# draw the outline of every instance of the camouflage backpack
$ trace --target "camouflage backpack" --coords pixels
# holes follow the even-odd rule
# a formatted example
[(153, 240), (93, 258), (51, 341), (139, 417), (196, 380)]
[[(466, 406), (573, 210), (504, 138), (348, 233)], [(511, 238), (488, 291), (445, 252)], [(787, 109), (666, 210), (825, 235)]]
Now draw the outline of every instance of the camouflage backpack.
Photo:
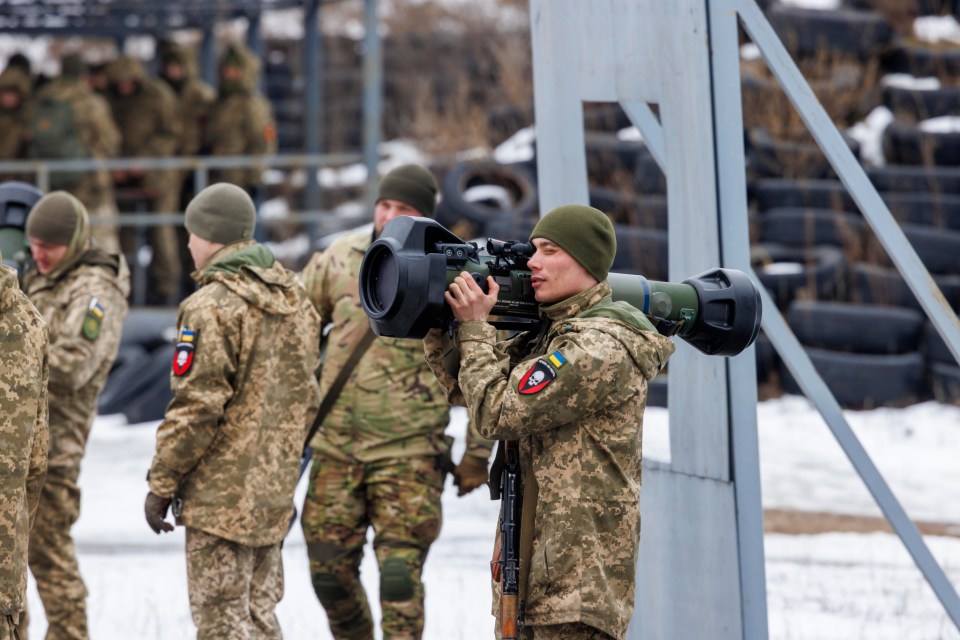
[[(32, 121), (32, 129), (33, 135), (31, 156), (40, 159), (75, 159), (90, 158), (90, 153), (78, 134), (71, 103), (52, 96), (45, 96), (35, 104)], [(68, 190), (78, 185), (85, 176), (84, 172), (72, 171), (68, 172), (50, 172), (50, 190)]]

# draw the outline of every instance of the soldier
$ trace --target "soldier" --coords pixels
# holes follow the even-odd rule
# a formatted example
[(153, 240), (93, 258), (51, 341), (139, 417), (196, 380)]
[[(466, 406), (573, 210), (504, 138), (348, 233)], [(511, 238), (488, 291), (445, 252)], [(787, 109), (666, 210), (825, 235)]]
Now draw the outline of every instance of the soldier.
[[(171, 41), (163, 41), (159, 46), (161, 66), (159, 77), (166, 82), (177, 96), (182, 116), (183, 128), (178, 147), (178, 154), (185, 156), (194, 156), (199, 153), (204, 130), (209, 117), (211, 108), (216, 99), (216, 90), (198, 77), (194, 58), (188, 50), (178, 43)], [(186, 170), (178, 173), (176, 177), (180, 208), (184, 209), (195, 193), (194, 176), (192, 171)], [(189, 264), (190, 258), (186, 243), (186, 231), (181, 227), (177, 227), (179, 256), (182, 264)], [(189, 292), (193, 291), (193, 283), (187, 270), (183, 270), (180, 283), (180, 291)]]
[(440, 330), (433, 330), (425, 341), (428, 361), (453, 399), (465, 399), (470, 415), (483, 437), (519, 440), (524, 516), (520, 534), (520, 592), (525, 638), (574, 639), (623, 638), (633, 612), (636, 557), (640, 530), (639, 499), (641, 472), (642, 413), (645, 407), (648, 381), (654, 378), (674, 350), (673, 342), (660, 335), (642, 313), (624, 302), (613, 303), (607, 275), (616, 251), (615, 233), (608, 218), (598, 210), (579, 204), (556, 208), (539, 221), (530, 237), (536, 251), (527, 264), (543, 321), (540, 331), (525, 332), (498, 344), (495, 328), (485, 321), (500, 291), (495, 279), (488, 278), (489, 293), (485, 295), (468, 273), (462, 273), (448, 288), (445, 297), (459, 323), (455, 336), (461, 355), (458, 378), (444, 370)]
[[(50, 449), (47, 475), (30, 541), (29, 562), (48, 620), (47, 638), (84, 639), (88, 637), (86, 606), (87, 589), (80, 574), (71, 529), (80, 514), (79, 472), (90, 429), (97, 412), (97, 400), (117, 353), (127, 306), (129, 272), (122, 256), (103, 252), (92, 240), (87, 211), (77, 198), (61, 190), (42, 197), (27, 217), (26, 233), (35, 265), (24, 275), (24, 289), (47, 323), (50, 335), (49, 357), (50, 365)], [(26, 622), (20, 632), (25, 638)]]
[[(107, 70), (111, 85), (110, 105), (122, 137), (121, 156), (162, 158), (176, 154), (182, 129), (181, 115), (176, 98), (166, 84), (147, 75), (139, 61), (128, 55), (121, 55), (109, 64)], [(176, 174), (170, 170), (132, 168), (113, 172), (114, 186), (123, 192), (123, 197), (118, 196), (121, 211), (130, 212), (139, 209), (168, 214), (179, 210)], [(149, 281), (147, 301), (154, 304), (168, 304), (177, 300), (181, 267), (175, 226), (154, 226), (148, 231), (153, 254), (148, 270)], [(136, 233), (129, 228), (121, 231), (122, 247), (128, 254), (134, 250)]]
[[(85, 66), (79, 54), (69, 54), (61, 62), (61, 75), (38, 91), (29, 157), (61, 159), (79, 158), (92, 159), (115, 158), (120, 149), (120, 133), (113, 119), (110, 107), (106, 100), (89, 88), (84, 78)], [(119, 240), (115, 223), (117, 211), (110, 173), (105, 168), (86, 172), (64, 172), (51, 175), (51, 188), (65, 190), (81, 200), (95, 224), (92, 229), (92, 234), (100, 248), (109, 253), (119, 253)]]
[(148, 525), (157, 533), (174, 529), (164, 518), (172, 502), (177, 523), (185, 526), (190, 605), (200, 639), (281, 638), (274, 608), (284, 593), (280, 549), (291, 520), (299, 459), (307, 429), (320, 403), (315, 375), (319, 362), (319, 321), (295, 275), (283, 268), (266, 247), (251, 240), (256, 222), (253, 201), (237, 186), (220, 182), (201, 191), (187, 207), (185, 221), (199, 289), (179, 306), (179, 338), (173, 362), (171, 381), (174, 397), (157, 432), (157, 449), (149, 474), (145, 512)]
[[(302, 519), (314, 589), (327, 615), (335, 639), (373, 639), (373, 623), (367, 599), (358, 574), (368, 526), (375, 532), (374, 547), (380, 569), (383, 635), (389, 638), (420, 638), (424, 623), (424, 592), (420, 573), (429, 548), (440, 532), (444, 469), (450, 458), (450, 439), (444, 436), (450, 409), (443, 392), (425, 362), (420, 342), (378, 337), (360, 359), (313, 442), (314, 458)], [(325, 394), (370, 326), (359, 302), (358, 277), (363, 254), (388, 221), (398, 216), (433, 216), (438, 183), (425, 168), (407, 164), (388, 173), (380, 183), (374, 216), (374, 233), (360, 232), (340, 237), (328, 250), (314, 256), (302, 274), (310, 297), (320, 314), (322, 326), (332, 322), (321, 379)], [(468, 450), (454, 474), (461, 496), (487, 481), (487, 461), (492, 443), (471, 437)]]
[(47, 329), (42, 317), (20, 290), (16, 272), (0, 262), (0, 351), (0, 617), (0, 640), (17, 639), (16, 626), (26, 603), (28, 537), (35, 516), (46, 469), (48, 444), (47, 405), (48, 366), (47, 361)]
[[(8, 65), (0, 75), (0, 146), (0, 160), (18, 160), (26, 158), (26, 145), (29, 133), (29, 110), (27, 102), (31, 94), (32, 80), (28, 72), (18, 65)], [(0, 180), (19, 179), (13, 175), (4, 175)]]
[[(204, 151), (215, 156), (256, 155), (272, 154), (276, 152), (276, 132), (270, 105), (257, 89), (259, 78), (259, 62), (249, 50), (236, 43), (228, 46), (221, 58), (219, 69), (219, 83), (217, 100), (212, 110), (204, 135)], [(211, 172), (211, 179), (233, 183), (243, 187), (256, 199), (261, 184), (263, 167), (225, 169)]]

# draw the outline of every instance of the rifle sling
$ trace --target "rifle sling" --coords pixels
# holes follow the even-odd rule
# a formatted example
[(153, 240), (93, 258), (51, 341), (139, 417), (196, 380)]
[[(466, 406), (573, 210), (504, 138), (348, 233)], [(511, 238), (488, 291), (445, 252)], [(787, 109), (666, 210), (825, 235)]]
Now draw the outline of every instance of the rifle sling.
[(304, 444), (305, 453), (312, 439), (329, 413), (338, 398), (350, 375), (362, 357), (371, 345), (376, 337), (372, 329), (368, 327), (366, 332), (357, 344), (324, 397), (321, 403), (315, 418), (310, 428)]

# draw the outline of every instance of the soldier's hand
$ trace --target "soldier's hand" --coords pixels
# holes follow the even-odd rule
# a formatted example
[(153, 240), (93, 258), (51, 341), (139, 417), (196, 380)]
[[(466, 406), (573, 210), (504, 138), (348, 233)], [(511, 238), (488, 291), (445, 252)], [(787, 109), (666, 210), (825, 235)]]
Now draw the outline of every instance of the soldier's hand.
[(145, 515), (148, 524), (155, 533), (168, 532), (173, 531), (174, 526), (164, 520), (171, 503), (171, 498), (163, 498), (149, 491), (147, 495), (144, 507)]
[(454, 468), (454, 484), (458, 489), (458, 496), (463, 496), (485, 484), (488, 480), (487, 459), (469, 454), (465, 454), (458, 465)]
[(499, 286), (491, 275), (487, 277), (487, 283), (488, 293), (484, 292), (468, 272), (461, 272), (449, 286), (444, 296), (456, 319), (462, 322), (474, 320), (485, 321), (497, 302)]

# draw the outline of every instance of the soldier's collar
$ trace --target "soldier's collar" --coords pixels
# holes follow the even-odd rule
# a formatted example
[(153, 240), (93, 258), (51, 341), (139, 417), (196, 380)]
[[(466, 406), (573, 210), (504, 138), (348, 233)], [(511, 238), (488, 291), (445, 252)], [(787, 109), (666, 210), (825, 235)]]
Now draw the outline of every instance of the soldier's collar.
[(604, 280), (596, 285), (557, 303), (550, 305), (541, 305), (540, 313), (552, 322), (574, 317), (603, 300), (612, 296), (612, 291), (608, 281)]

